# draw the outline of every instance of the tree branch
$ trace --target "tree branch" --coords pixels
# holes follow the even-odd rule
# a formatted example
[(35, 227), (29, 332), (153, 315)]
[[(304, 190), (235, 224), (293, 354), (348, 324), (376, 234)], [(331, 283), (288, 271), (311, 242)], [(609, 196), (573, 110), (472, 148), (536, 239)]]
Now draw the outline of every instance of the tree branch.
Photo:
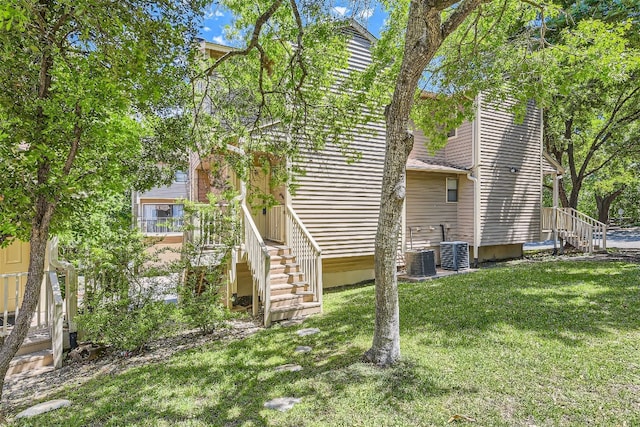
[(259, 16), (256, 21), (252, 36), (248, 44), (244, 49), (238, 50), (233, 50), (225, 54), (214, 62), (211, 66), (204, 71), (204, 75), (211, 76), (215, 69), (221, 65), (222, 63), (227, 61), (231, 58), (237, 56), (245, 56), (258, 46), (258, 41), (262, 28), (275, 13), (282, 4), (283, 0), (275, 0), (266, 12)]
[(469, 14), (472, 12), (482, 3), (492, 1), (490, 0), (463, 0), (454, 11), (441, 26), (441, 36), (443, 40), (456, 30), (460, 24), (462, 24)]
[(66, 177), (69, 174), (78, 151), (79, 147), (80, 140), (82, 135), (82, 128), (80, 125), (80, 121), (82, 117), (81, 105), (77, 101), (75, 107), (76, 122), (74, 125), (74, 137), (72, 141), (71, 148), (68, 155), (63, 168), (63, 173)]

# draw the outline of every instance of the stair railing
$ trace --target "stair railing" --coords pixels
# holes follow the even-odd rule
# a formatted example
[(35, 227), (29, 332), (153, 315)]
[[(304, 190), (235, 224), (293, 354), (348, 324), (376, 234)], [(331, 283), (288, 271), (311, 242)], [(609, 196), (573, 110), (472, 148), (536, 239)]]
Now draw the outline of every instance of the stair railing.
[(245, 251), (247, 258), (247, 263), (252, 275), (253, 285), (253, 314), (255, 317), (258, 313), (259, 299), (263, 302), (264, 310), (264, 322), (265, 326), (270, 326), (270, 274), (271, 258), (268, 250), (253, 220), (250, 212), (245, 202), (243, 200), (241, 207), (243, 214), (243, 222)]
[(65, 318), (69, 333), (73, 333), (77, 332), (77, 326), (75, 320), (78, 310), (78, 277), (74, 266), (69, 262), (61, 260), (59, 258), (58, 244), (59, 242), (57, 237), (53, 237), (50, 242), (49, 251), (49, 261), (52, 270), (63, 270), (65, 278), (65, 294), (64, 298), (65, 308)]
[(322, 309), (322, 293), (323, 289), (322, 276), (322, 252), (320, 247), (302, 222), (290, 204), (286, 205), (286, 228), (288, 232), (287, 239), (287, 244), (291, 249), (292, 254), (296, 257), (296, 261), (307, 279), (309, 283), (309, 289), (314, 293), (315, 301), (319, 302)]
[[(32, 329), (48, 328), (51, 337), (54, 362), (55, 369), (62, 368), (64, 303), (61, 293), (56, 271), (46, 271), (42, 282), (40, 296), (31, 324)], [(14, 320), (18, 316), (24, 295), (26, 280), (28, 276), (27, 272), (0, 274), (1, 301), (3, 313), (1, 335), (6, 337), (10, 332), (9, 312), (13, 314)]]
[(52, 303), (47, 305), (48, 309), (48, 321), (52, 344), (54, 368), (58, 369), (62, 367), (63, 353), (63, 338), (64, 334), (63, 330), (64, 316), (64, 301), (62, 297), (57, 274), (55, 271), (45, 272), (46, 292), (47, 299)]
[(570, 207), (568, 208), (556, 208), (556, 225), (558, 230), (568, 242), (580, 249), (592, 253), (596, 245), (602, 250), (606, 250), (606, 239), (607, 225)]

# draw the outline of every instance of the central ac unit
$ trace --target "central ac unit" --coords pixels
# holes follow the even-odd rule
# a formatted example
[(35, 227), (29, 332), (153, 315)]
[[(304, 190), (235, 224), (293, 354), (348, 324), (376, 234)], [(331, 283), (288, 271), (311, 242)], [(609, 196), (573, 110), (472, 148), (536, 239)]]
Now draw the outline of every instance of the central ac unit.
[(441, 267), (444, 269), (457, 271), (461, 269), (469, 269), (469, 251), (467, 242), (456, 241), (446, 242), (440, 242), (440, 249)]

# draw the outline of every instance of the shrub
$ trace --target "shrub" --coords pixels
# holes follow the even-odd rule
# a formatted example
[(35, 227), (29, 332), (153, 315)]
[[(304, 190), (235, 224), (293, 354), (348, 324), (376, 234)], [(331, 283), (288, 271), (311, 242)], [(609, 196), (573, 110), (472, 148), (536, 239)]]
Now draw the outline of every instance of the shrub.
[(225, 320), (229, 318), (229, 312), (223, 305), (224, 269), (219, 265), (214, 267), (200, 267), (195, 270), (192, 266), (186, 275), (186, 280), (179, 288), (179, 308), (182, 320), (191, 327), (196, 327), (203, 333), (210, 333), (223, 324)]

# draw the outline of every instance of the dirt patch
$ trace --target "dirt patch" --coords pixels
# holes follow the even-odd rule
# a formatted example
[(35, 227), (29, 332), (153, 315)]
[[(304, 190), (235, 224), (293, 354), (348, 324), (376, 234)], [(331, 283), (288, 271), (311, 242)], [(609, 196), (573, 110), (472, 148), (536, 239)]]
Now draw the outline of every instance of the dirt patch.
[(90, 361), (75, 362), (67, 358), (62, 368), (58, 370), (47, 368), (37, 371), (33, 371), (8, 377), (4, 383), (2, 405), (2, 412), (6, 415), (12, 414), (19, 408), (30, 405), (35, 401), (47, 398), (67, 387), (78, 387), (90, 380), (106, 374), (117, 374), (138, 366), (164, 361), (176, 353), (212, 342), (223, 340), (237, 340), (250, 336), (263, 328), (257, 320), (233, 320), (228, 322), (228, 327), (218, 330), (211, 334), (203, 335), (197, 331), (191, 330), (170, 337), (157, 340), (149, 344), (142, 354), (130, 354), (108, 349), (98, 358)]

